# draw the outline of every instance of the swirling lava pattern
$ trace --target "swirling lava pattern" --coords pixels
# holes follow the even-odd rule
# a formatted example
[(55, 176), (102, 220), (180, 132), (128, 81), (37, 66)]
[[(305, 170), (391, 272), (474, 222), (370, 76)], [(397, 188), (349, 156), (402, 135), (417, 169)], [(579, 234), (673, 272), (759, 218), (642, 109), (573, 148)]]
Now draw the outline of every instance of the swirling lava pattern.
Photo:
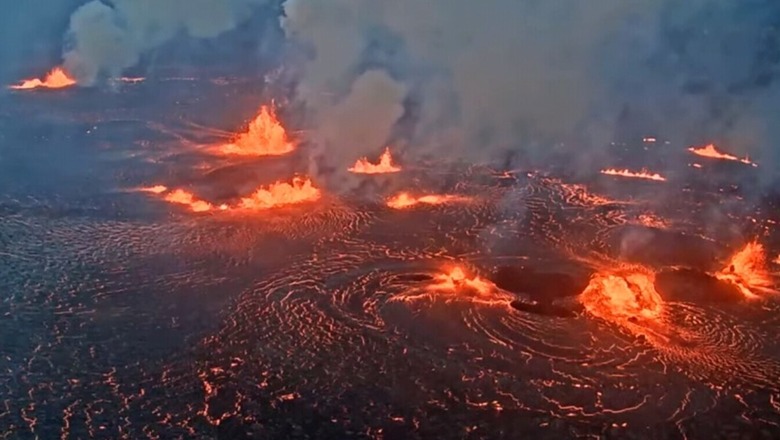
[(130, 221), (27, 213), (21, 208), (3, 215), (1, 269), (10, 297), (2, 303), (4, 346), (15, 344), (14, 352), (0, 359), (2, 400), (0, 421), (12, 438), (369, 438), (466, 437), (470, 438), (599, 436), (673, 438), (707, 438), (739, 432), (770, 438), (780, 430), (780, 358), (775, 335), (780, 308), (772, 298), (753, 303), (665, 302), (665, 326), (641, 331), (607, 321), (576, 308), (576, 296), (568, 300), (574, 312), (566, 316), (529, 313), (512, 307), (513, 300), (537, 301), (541, 292), (504, 290), (500, 285), (479, 296), (464, 289), (429, 289), (431, 282), (456, 265), (487, 280), (499, 266), (521, 266), (566, 277), (569, 265), (593, 272), (588, 260), (611, 253), (615, 232), (647, 213), (637, 200), (620, 201), (590, 194), (586, 188), (536, 174), (496, 176), (473, 170), (447, 192), (473, 197), (470, 203), (392, 210), (377, 202), (334, 199), (261, 216), (196, 216), (180, 213), (156, 220)]

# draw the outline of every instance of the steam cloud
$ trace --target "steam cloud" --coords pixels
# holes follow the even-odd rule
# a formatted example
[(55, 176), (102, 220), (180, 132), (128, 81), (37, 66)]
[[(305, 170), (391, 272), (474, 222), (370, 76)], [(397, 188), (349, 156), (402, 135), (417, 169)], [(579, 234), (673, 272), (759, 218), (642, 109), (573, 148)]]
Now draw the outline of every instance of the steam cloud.
[(780, 108), (777, 83), (772, 81), (780, 55), (780, 39), (775, 25), (780, 24), (780, 6), (771, 1), (731, 2), (723, 0), (640, 0), (625, 2), (610, 0), (578, 1), (497, 0), (479, 3), (468, 0), (396, 0), (391, 2), (358, 0), (286, 0), (281, 24), (287, 36), (308, 51), (297, 93), (306, 106), (313, 141), (323, 154), (316, 160), (338, 170), (357, 157), (378, 152), (389, 142), (407, 142), (416, 153), (481, 160), (501, 160), (509, 155), (535, 162), (560, 152), (574, 161), (586, 161), (623, 131), (657, 135), (684, 145), (719, 140), (734, 151), (768, 159), (774, 152), (770, 142)]
[(197, 38), (212, 38), (232, 29), (242, 21), (250, 17), (254, 6), (265, 4), (267, 0), (113, 0), (109, 3), (94, 0), (77, 9), (71, 16), (64, 56), (66, 69), (81, 85), (91, 85), (102, 75), (117, 76), (124, 70), (137, 64), (143, 53), (159, 46), (181, 33)]

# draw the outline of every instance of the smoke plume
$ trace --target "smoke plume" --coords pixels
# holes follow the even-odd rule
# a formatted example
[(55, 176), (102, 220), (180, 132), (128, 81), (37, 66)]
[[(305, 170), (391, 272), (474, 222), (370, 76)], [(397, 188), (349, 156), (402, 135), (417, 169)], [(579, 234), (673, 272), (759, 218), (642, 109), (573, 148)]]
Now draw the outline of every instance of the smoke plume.
[(212, 38), (232, 29), (252, 15), (254, 6), (263, 5), (268, 0), (113, 0), (109, 2), (94, 0), (77, 9), (71, 16), (64, 56), (66, 70), (78, 80), (79, 84), (90, 85), (102, 76), (117, 76), (124, 70), (137, 64), (144, 53), (159, 46), (181, 33), (196, 38)]
[(774, 79), (778, 62), (780, 6), (768, 0), (733, 2), (722, 0), (640, 0), (625, 2), (610, 0), (578, 1), (500, 0), (478, 3), (468, 0), (396, 0), (391, 2), (360, 0), (286, 0), (281, 24), (286, 34), (308, 53), (296, 93), (307, 109), (307, 119), (318, 151), (328, 151), (318, 159), (337, 169), (365, 154), (377, 154), (387, 143), (399, 141), (410, 146), (412, 153), (488, 161), (503, 160), (509, 156), (532, 162), (562, 154), (577, 168), (598, 154), (621, 131), (656, 135), (680, 144), (681, 151), (691, 143), (723, 141), (731, 151), (751, 153), (753, 157), (773, 155), (769, 141), (780, 106)]

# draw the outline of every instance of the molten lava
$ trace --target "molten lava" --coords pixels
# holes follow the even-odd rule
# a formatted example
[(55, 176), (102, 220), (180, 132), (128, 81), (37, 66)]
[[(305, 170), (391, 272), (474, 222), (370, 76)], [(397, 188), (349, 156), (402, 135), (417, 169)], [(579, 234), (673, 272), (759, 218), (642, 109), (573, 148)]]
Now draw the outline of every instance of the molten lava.
[(692, 147), (687, 150), (696, 155), (703, 157), (722, 160), (738, 161), (739, 162), (757, 167), (757, 164), (753, 163), (748, 157), (742, 158), (726, 153), (719, 151), (713, 143), (700, 148)]
[(314, 186), (310, 179), (306, 179), (295, 177), (292, 183), (280, 182), (275, 183), (266, 188), (260, 188), (248, 197), (242, 198), (239, 207), (244, 209), (257, 210), (261, 210), (273, 208), (279, 206), (295, 204), (319, 200), (321, 196), (320, 190)]
[(348, 170), (351, 172), (361, 174), (372, 174), (395, 173), (401, 171), (401, 168), (393, 163), (391, 153), (388, 147), (380, 157), (379, 162), (375, 164), (370, 163), (366, 157), (360, 159)]
[(156, 194), (160, 194), (167, 191), (168, 189), (166, 186), (162, 185), (153, 185), (155, 186), (148, 187), (144, 187), (138, 188), (138, 191), (151, 193)]
[(282, 155), (293, 151), (296, 145), (289, 137), (284, 127), (279, 120), (273, 107), (267, 106), (262, 106), (258, 115), (249, 125), (246, 132), (237, 135), (231, 143), (219, 146), (219, 153), (227, 155), (256, 156)]
[(655, 288), (655, 274), (648, 269), (637, 267), (631, 267), (612, 272), (604, 272), (593, 275), (588, 285), (579, 298), (587, 311), (597, 317), (613, 322), (624, 325), (640, 320), (645, 321), (656, 321), (660, 319), (664, 310), (663, 301)]
[(469, 200), (468, 198), (462, 196), (450, 195), (428, 195), (417, 197), (413, 196), (406, 192), (402, 192), (390, 198), (386, 202), (387, 206), (394, 209), (405, 209), (419, 204), (438, 205), (456, 202), (463, 202)]
[(600, 171), (602, 174), (614, 176), (643, 179), (657, 181), (666, 181), (666, 178), (657, 173), (651, 173), (645, 170), (637, 172), (633, 172), (627, 169), (619, 170), (612, 168)]
[(434, 275), (431, 281), (422, 286), (411, 289), (395, 297), (394, 301), (414, 302), (422, 300), (431, 301), (442, 299), (448, 302), (453, 301), (462, 301), (486, 305), (507, 307), (515, 297), (498, 288), (495, 284), (476, 275), (470, 276), (462, 267), (454, 266)]
[(725, 268), (715, 274), (718, 279), (733, 284), (746, 298), (757, 298), (758, 296), (754, 291), (767, 292), (772, 291), (773, 283), (772, 279), (766, 267), (766, 256), (764, 248), (760, 243), (754, 241), (749, 243), (731, 257), (729, 262)]
[(67, 74), (64, 69), (60, 67), (56, 67), (42, 80), (37, 78), (26, 80), (19, 84), (10, 86), (9, 88), (19, 90), (26, 90), (38, 88), (46, 88), (55, 89), (68, 87), (76, 84), (76, 81)]
[[(188, 206), (193, 212), (204, 212), (212, 210), (215, 206), (205, 201), (196, 199), (194, 195), (191, 193), (181, 189), (176, 189), (165, 196), (164, 200), (171, 203), (179, 204)], [(219, 209), (227, 209), (227, 206), (223, 205)]]
[(435, 283), (429, 287), (430, 290), (439, 291), (467, 291), (475, 294), (478, 296), (486, 296), (496, 291), (496, 286), (491, 282), (485, 280), (478, 276), (468, 277), (461, 267), (456, 266), (447, 273), (438, 274), (434, 278)]

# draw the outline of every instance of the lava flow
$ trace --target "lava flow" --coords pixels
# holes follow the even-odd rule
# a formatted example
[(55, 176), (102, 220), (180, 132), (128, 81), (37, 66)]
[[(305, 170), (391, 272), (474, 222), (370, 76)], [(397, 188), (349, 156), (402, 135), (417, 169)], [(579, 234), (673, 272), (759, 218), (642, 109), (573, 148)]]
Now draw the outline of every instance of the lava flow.
[[(176, 189), (164, 197), (164, 200), (171, 203), (186, 205), (194, 212), (204, 212), (209, 211), (215, 208), (215, 206), (205, 201), (197, 199), (192, 193), (181, 189)], [(221, 205), (217, 208), (224, 210), (228, 209), (227, 205)], [(153, 187), (158, 191), (159, 187)]]
[(400, 167), (394, 164), (391, 154), (390, 149), (386, 148), (384, 152), (380, 157), (379, 162), (375, 164), (370, 163), (366, 157), (359, 159), (352, 167), (348, 169), (351, 172), (361, 174), (374, 174), (395, 173), (401, 171)]
[(643, 179), (657, 181), (666, 181), (666, 178), (657, 173), (651, 173), (645, 170), (637, 172), (633, 172), (627, 169), (620, 170), (612, 168), (601, 170), (601, 174), (624, 177), (633, 178)]
[(259, 188), (254, 193), (247, 197), (241, 199), (240, 204), (240, 208), (254, 210), (261, 210), (273, 208), (279, 206), (295, 204), (306, 202), (315, 201), (321, 197), (321, 191), (315, 187), (310, 179), (297, 177), (293, 179), (292, 184), (284, 182), (278, 182), (273, 184), (266, 188)]
[(509, 304), (514, 297), (500, 290), (495, 284), (476, 275), (469, 276), (461, 266), (455, 266), (433, 276), (432, 280), (423, 287), (412, 289), (398, 296), (393, 300), (409, 302), (420, 300), (430, 300), (443, 297), (448, 301), (462, 300), (487, 305), (496, 305), (505, 306)]
[(755, 241), (749, 243), (733, 255), (725, 268), (715, 274), (718, 279), (729, 283), (733, 285), (747, 298), (756, 298), (759, 296), (754, 292), (771, 292), (773, 285), (772, 279), (766, 268), (766, 257), (764, 247), (759, 243)]
[(632, 267), (613, 272), (601, 272), (592, 276), (588, 285), (579, 298), (587, 311), (593, 315), (611, 322), (624, 325), (641, 320), (645, 322), (652, 322), (660, 319), (664, 310), (662, 298), (655, 289), (655, 274), (648, 269), (637, 267)]
[(282, 155), (293, 151), (296, 145), (289, 137), (284, 127), (278, 119), (274, 108), (264, 105), (255, 119), (250, 122), (246, 132), (238, 134), (232, 142), (228, 144), (221, 145), (218, 150), (220, 154), (229, 155), (252, 156), (265, 156)]
[(64, 69), (60, 67), (56, 67), (42, 80), (37, 78), (25, 80), (20, 84), (9, 86), (9, 88), (17, 90), (27, 90), (39, 88), (46, 88), (55, 89), (68, 87), (76, 84), (76, 81), (67, 74)]
[(726, 153), (719, 151), (714, 144), (709, 144), (700, 148), (692, 147), (687, 150), (696, 155), (703, 157), (722, 160), (736, 161), (756, 167), (759, 166), (752, 162), (748, 157), (742, 158)]
[(153, 185), (155, 186), (147, 187), (142, 187), (137, 189), (138, 191), (150, 193), (155, 194), (160, 194), (167, 191), (168, 189), (166, 186), (162, 185)]
[(388, 199), (386, 203), (388, 207), (395, 209), (405, 209), (419, 204), (438, 205), (450, 203), (467, 201), (469, 199), (463, 196), (449, 195), (428, 195), (417, 197), (413, 196), (406, 192), (402, 192)]

